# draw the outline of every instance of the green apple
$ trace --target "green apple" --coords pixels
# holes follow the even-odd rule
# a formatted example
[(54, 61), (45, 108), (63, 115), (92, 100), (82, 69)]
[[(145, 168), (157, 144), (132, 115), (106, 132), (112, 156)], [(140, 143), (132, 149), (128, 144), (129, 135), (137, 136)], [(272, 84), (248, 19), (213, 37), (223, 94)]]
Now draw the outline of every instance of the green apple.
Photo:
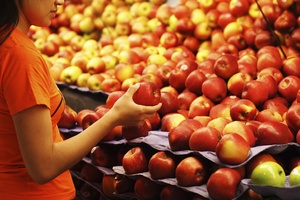
[(295, 186), (300, 185), (300, 166), (296, 166), (295, 169), (294, 167), (290, 173), (289, 180), (290, 186)]
[(264, 162), (255, 167), (251, 174), (251, 180), (252, 184), (262, 185), (275, 186), (280, 187), (284, 187), (284, 186), (286, 182), (286, 177), (284, 169), (283, 170), (282, 166), (275, 162), (271, 161), (268, 161)]

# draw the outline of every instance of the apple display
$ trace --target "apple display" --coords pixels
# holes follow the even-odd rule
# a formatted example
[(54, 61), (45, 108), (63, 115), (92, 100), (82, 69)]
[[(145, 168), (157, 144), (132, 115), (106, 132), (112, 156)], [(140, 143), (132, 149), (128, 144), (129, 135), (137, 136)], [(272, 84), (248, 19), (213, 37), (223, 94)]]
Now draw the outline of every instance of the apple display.
[(271, 161), (267, 161), (260, 164), (254, 168), (251, 174), (251, 183), (253, 184), (260, 185), (275, 186), (280, 187), (284, 187), (286, 182), (286, 175), (284, 170), (281, 165), (280, 165), (276, 162)]

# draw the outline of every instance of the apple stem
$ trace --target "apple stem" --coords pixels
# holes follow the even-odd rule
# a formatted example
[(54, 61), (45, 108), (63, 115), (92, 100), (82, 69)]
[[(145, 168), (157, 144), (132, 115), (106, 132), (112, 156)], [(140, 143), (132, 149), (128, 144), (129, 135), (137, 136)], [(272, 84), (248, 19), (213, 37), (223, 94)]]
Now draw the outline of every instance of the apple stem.
[(284, 57), (284, 58), (288, 58), (287, 57), (283, 49), (282, 50), (282, 45), (280, 40), (277, 35), (274, 31), (269, 21), (262, 10), (262, 9), (259, 3), (258, 4), (258, 0), (255, 0), (256, 3), (260, 11), (261, 12), (264, 19), (265, 20), (268, 27), (268, 28), (272, 34), (273, 36), (276, 40), (278, 47), (279, 45), (280, 50), (282, 53)]

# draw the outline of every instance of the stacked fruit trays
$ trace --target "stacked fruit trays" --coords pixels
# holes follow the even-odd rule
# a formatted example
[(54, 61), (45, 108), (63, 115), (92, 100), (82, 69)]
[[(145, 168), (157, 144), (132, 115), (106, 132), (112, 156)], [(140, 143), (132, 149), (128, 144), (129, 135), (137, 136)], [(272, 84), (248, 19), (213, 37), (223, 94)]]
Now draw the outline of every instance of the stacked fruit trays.
[[(132, 85), (139, 82), (151, 82), (156, 84), (160, 90), (162, 107), (154, 118), (147, 121), (140, 127), (127, 128), (117, 127), (98, 145), (105, 148), (114, 147), (109, 153), (118, 157), (108, 166), (100, 166), (92, 158), (92, 152), (87, 157), (96, 169), (108, 168), (113, 174), (106, 175), (100, 170), (103, 176), (98, 181), (98, 197), (109, 196), (113, 198), (129, 197), (142, 199), (143, 191), (151, 191), (141, 187), (149, 184), (160, 192), (160, 199), (167, 199), (166, 193), (187, 195), (190, 199), (209, 198), (218, 199), (217, 194), (221, 193), (222, 199), (241, 198), (251, 199), (253, 195), (264, 196), (276, 195), (285, 198), (292, 199), (298, 186), (291, 186), (289, 181), (294, 180), (291, 173), (298, 163), (299, 154), (298, 147), (300, 140), (299, 121), (300, 85), (299, 56), (300, 6), (297, 1), (267, 0), (227, 0), (217, 1), (195, 0), (182, 0), (174, 4), (161, 0), (140, 1), (98, 0), (74, 0), (61, 7), (58, 16), (53, 19), (50, 28), (31, 27), (29, 34), (49, 65), (50, 72), (59, 85), (78, 92), (78, 95), (89, 96), (93, 94), (99, 94), (107, 99), (98, 106), (68, 115), (68, 123), (61, 121), (59, 125), (67, 132), (72, 131), (76, 134), (86, 128), (110, 109), (114, 101), (119, 97)], [(162, 178), (159, 174), (153, 175), (150, 165), (151, 157), (160, 152), (165, 153), (174, 159), (174, 166), (198, 166), (208, 173), (199, 175), (199, 180), (190, 178), (186, 181), (179, 179), (176, 173)], [(254, 165), (263, 161), (273, 161), (269, 169), (274, 169), (277, 162), (283, 169), (279, 170), (281, 175), (272, 183), (281, 183), (280, 187), (275, 185), (262, 185), (267, 178), (262, 179), (260, 183), (253, 185), (251, 174)], [(141, 171), (128, 172), (123, 158), (131, 147), (142, 147), (148, 166)], [(120, 190), (113, 177), (117, 175), (130, 181), (128, 191)], [(231, 189), (223, 190), (229, 177), (233, 179)], [(188, 165), (180, 164), (184, 159), (186, 163), (195, 163)], [(114, 180), (107, 184), (107, 177)], [(87, 117), (83, 121), (83, 116), (88, 113)], [(97, 152), (102, 148), (97, 148), (93, 151)], [(147, 96), (146, 100), (155, 99)], [(152, 196), (156, 193), (151, 189)]]

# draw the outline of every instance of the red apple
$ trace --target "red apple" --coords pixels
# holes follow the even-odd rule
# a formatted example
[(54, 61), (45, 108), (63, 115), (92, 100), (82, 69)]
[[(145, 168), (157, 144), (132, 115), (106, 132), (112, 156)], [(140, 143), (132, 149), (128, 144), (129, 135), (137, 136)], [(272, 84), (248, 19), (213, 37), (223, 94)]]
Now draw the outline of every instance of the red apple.
[(225, 126), (230, 122), (231, 122), (231, 120), (227, 118), (223, 117), (218, 117), (213, 119), (212, 119), (208, 122), (206, 126), (215, 128), (221, 133), (222, 133)]
[(71, 106), (66, 105), (63, 112), (61, 117), (59, 121), (58, 122), (58, 127), (63, 128), (69, 128), (67, 129), (74, 128), (76, 126), (77, 122), (77, 118), (78, 114), (75, 110), (70, 107)]
[(175, 47), (179, 44), (178, 43), (179, 40), (177, 34), (175, 32), (167, 31), (169, 32), (164, 32), (160, 37), (160, 44), (167, 49), (171, 47)]
[(169, 79), (169, 84), (173, 87), (179, 92), (183, 91), (185, 88), (185, 83), (187, 78), (189, 74), (190, 73), (185, 70), (181, 69), (173, 69), (170, 74)]
[(101, 58), (102, 57), (94, 57), (90, 59), (87, 63), (86, 68), (88, 73), (91, 74), (95, 74), (105, 72), (106, 68), (106, 66), (104, 62)]
[(82, 120), (86, 114), (95, 112), (94, 110), (90, 109), (84, 109), (79, 111), (78, 111), (77, 115), (76, 122), (79, 127), (82, 127)]
[(294, 136), (288, 127), (288, 126), (280, 122), (272, 121), (265, 121), (260, 124), (257, 129), (257, 136), (256, 145), (261, 145), (280, 144), (286, 144), (294, 141)]
[(174, 157), (170, 152), (158, 151), (157, 153), (153, 154), (148, 163), (148, 168), (151, 178), (155, 180), (157, 179), (170, 178), (174, 178), (175, 176), (176, 163), (174, 159)]
[(230, 113), (232, 120), (236, 120), (243, 121), (253, 120), (256, 116), (258, 112), (258, 110), (253, 102), (247, 99), (240, 99), (233, 104), (230, 109)]
[(225, 104), (227, 104), (231, 106), (236, 102), (239, 100), (240, 100), (240, 98), (234, 95), (229, 95), (225, 97), (220, 103)]
[(254, 103), (256, 106), (260, 106), (263, 105), (264, 102), (268, 100), (269, 92), (269, 90), (267, 84), (263, 82), (256, 80), (251, 80), (244, 85), (243, 90), (241, 96), (242, 99), (247, 99)]
[(116, 91), (109, 93), (109, 94), (106, 100), (106, 101), (105, 105), (106, 103), (107, 108), (112, 108), (114, 104), (120, 97), (124, 95), (125, 91)]
[(244, 123), (246, 122), (240, 121), (232, 121), (228, 123), (227, 123), (223, 129), (223, 130), (221, 133), (222, 137), (223, 136), (227, 134), (235, 133), (240, 135), (241, 136), (247, 141), (250, 146), (251, 147), (255, 146), (255, 143), (256, 139), (254, 134), (251, 128)]
[(278, 87), (278, 91), (279, 95), (283, 97), (289, 101), (290, 103), (294, 101), (296, 99), (297, 93), (300, 87), (300, 78), (296, 76), (292, 75), (290, 75), (285, 77), (279, 82)]
[(274, 80), (275, 79), (277, 84), (283, 79), (283, 75), (281, 71), (279, 69), (272, 67), (269, 67), (265, 68), (258, 72), (257, 77), (258, 79), (264, 77), (262, 76), (266, 76), (270, 75), (273, 76)]
[(188, 156), (184, 158), (184, 159), (180, 161), (176, 168), (175, 174), (176, 176), (177, 183), (178, 185), (186, 187), (191, 186), (197, 186), (201, 185), (206, 182), (208, 174), (208, 170), (206, 162), (204, 160), (194, 156)]
[(115, 177), (115, 182), (114, 189), (116, 193), (116, 194), (120, 194), (128, 192), (134, 192), (134, 188), (135, 180), (128, 177), (128, 176), (120, 174), (116, 174)]
[(275, 21), (274, 24), (274, 28), (281, 33), (286, 34), (284, 33), (289, 33), (291, 31), (295, 28), (297, 22), (295, 14), (292, 11), (286, 10), (285, 9)]
[(218, 76), (226, 80), (230, 78), (231, 76), (239, 71), (238, 66), (237, 58), (233, 55), (229, 54), (225, 54), (221, 56), (215, 61), (214, 68), (214, 73)]
[(265, 109), (264, 109), (259, 112), (258, 113), (256, 117), (255, 116), (255, 120), (262, 122), (267, 121), (274, 121), (283, 122), (283, 117), (280, 113), (273, 109), (269, 108)]
[(194, 131), (191, 127), (186, 126), (182, 125), (179, 124), (179, 125), (175, 127), (169, 132), (168, 137), (169, 145), (171, 150), (174, 151), (185, 150), (189, 150), (189, 141), (190, 137)]
[(117, 158), (115, 149), (108, 145), (102, 144), (97, 146), (96, 146), (92, 149), (90, 154), (91, 160), (92, 163), (97, 166), (106, 167), (112, 167), (116, 165), (117, 163)]
[(181, 34), (186, 35), (191, 35), (193, 32), (196, 26), (192, 21), (190, 17), (184, 17), (179, 19), (178, 20), (176, 26), (176, 31)]
[(264, 76), (257, 78), (257, 80), (262, 82), (266, 84), (268, 89), (268, 99), (270, 99), (276, 96), (277, 96), (278, 86), (277, 88), (277, 83), (274, 77), (270, 75), (266, 75), (268, 76)]
[(174, 113), (169, 113), (163, 116), (161, 120), (161, 131), (165, 131), (169, 132), (176, 127), (183, 121), (187, 118), (182, 114), (176, 112)]
[(218, 144), (220, 136), (220, 131), (213, 127), (207, 126), (203, 127), (202, 127), (194, 131), (191, 135), (189, 141), (189, 147), (191, 150), (202, 151), (211, 151), (215, 152), (217, 144)]
[(96, 112), (89, 112), (91, 113), (87, 113), (82, 119), (82, 129), (84, 130), (86, 129), (94, 123), (100, 119), (100, 117), (98, 113)]
[(121, 90), (121, 82), (115, 78), (111, 77), (112, 78), (106, 78), (102, 81), (101, 88), (102, 91), (105, 92), (111, 93), (112, 92)]
[(158, 113), (157, 111), (154, 116), (155, 117), (145, 119), (147, 123), (149, 123), (151, 127), (151, 130), (156, 130), (160, 129), (161, 125), (160, 127), (161, 123), (161, 118), (159, 114)]
[(276, 97), (268, 100), (263, 104), (263, 108), (261, 109), (269, 109), (273, 110), (277, 112), (282, 116), (284, 115), (284, 114), (288, 109), (288, 103), (284, 98), (285, 102), (281, 102), (280, 100), (276, 100), (280, 98), (280, 99), (283, 98), (278, 96)]
[(129, 141), (135, 139), (139, 137), (146, 137), (151, 129), (150, 125), (148, 124), (146, 120), (142, 120), (144, 121), (138, 125), (134, 126), (122, 126), (122, 134), (124, 138), (125, 139)]
[(236, 165), (241, 164), (246, 161), (250, 153), (251, 149), (248, 141), (245, 140), (242, 136), (238, 134), (233, 132), (234, 133), (228, 133), (222, 136), (218, 143), (216, 147), (216, 155), (217, 157), (222, 163), (232, 165)]
[(210, 109), (215, 105), (210, 99), (203, 95), (202, 95), (198, 97), (191, 103), (190, 108), (188, 113), (188, 117), (191, 118), (193, 118), (197, 116), (208, 116), (209, 114)]
[(189, 74), (186, 79), (185, 84), (186, 89), (187, 89), (195, 94), (199, 96), (202, 95), (202, 85), (203, 83), (207, 78), (203, 72), (201, 70), (197, 69), (196, 69)]
[(142, 74), (139, 80), (141, 81), (139, 82), (151, 82), (157, 85), (158, 88), (162, 88), (163, 84), (162, 81), (156, 74), (152, 73), (148, 73), (146, 74)]
[(140, 176), (136, 179), (134, 187), (134, 191), (136, 195), (139, 199), (145, 199), (143, 200), (150, 199), (158, 199), (163, 186), (153, 181), (148, 178), (143, 176)]
[(227, 82), (227, 86), (228, 90), (231, 94), (236, 96), (241, 97), (241, 96), (243, 89), (244, 85), (251, 80), (253, 80), (252, 76), (250, 74), (241, 72), (239, 72), (237, 73), (232, 75)]
[(281, 69), (283, 60), (282, 59), (278, 50), (276, 47), (268, 45), (266, 45), (258, 50), (257, 55), (257, 70), (260, 71), (263, 69), (264, 69), (271, 66), (274, 68)]
[(213, 173), (209, 178), (206, 184), (207, 191), (209, 195), (210, 198), (217, 200), (230, 199), (234, 199), (237, 195), (239, 188), (239, 186), (241, 179), (240, 175), (238, 171), (234, 169), (226, 167), (222, 168), (220, 168)]
[(230, 109), (231, 105), (229, 104), (224, 103), (220, 103), (215, 105), (210, 109), (209, 116), (213, 119), (221, 117), (227, 119), (231, 121), (232, 119), (231, 120)]
[(160, 89), (155, 83), (151, 82), (141, 82), (139, 88), (135, 93), (133, 96), (133, 99), (135, 103), (142, 105), (148, 106), (152, 106), (157, 105), (160, 101), (161, 96)]
[(203, 82), (202, 87), (202, 93), (208, 98), (215, 103), (217, 103), (223, 100), (227, 95), (227, 87), (226, 83), (224, 79), (216, 76), (217, 77), (210, 77)]
[(162, 80), (163, 86), (164, 88), (164, 86), (168, 86), (169, 84), (169, 78), (171, 71), (175, 68), (169, 65), (164, 65), (164, 64), (160, 66), (155, 73), (156, 73), (157, 76)]
[(230, 12), (231, 13), (235, 16), (237, 17), (242, 16), (248, 13), (248, 12), (250, 5), (250, 4), (248, 0), (231, 0), (229, 4), (229, 8)]
[(162, 117), (169, 113), (172, 113), (177, 112), (178, 108), (179, 110), (179, 102), (178, 98), (174, 94), (167, 92), (162, 92), (161, 94), (160, 103), (162, 103), (162, 105), (158, 112), (160, 115)]
[(179, 104), (179, 109), (184, 110), (188, 110), (192, 101), (197, 98), (197, 95), (194, 93), (186, 89), (184, 90), (177, 96)]
[(285, 120), (287, 124), (291, 131), (295, 133), (295, 135), (300, 128), (300, 103), (293, 103), (288, 109), (286, 113), (286, 117)]
[(282, 65), (283, 63), (282, 68), (283, 74), (286, 76), (290, 75), (294, 75), (295, 76), (300, 77), (300, 71), (298, 67), (300, 63), (300, 58), (295, 56), (296, 57), (291, 57), (284, 59)]
[(122, 165), (126, 174), (133, 174), (147, 171), (148, 169), (148, 161), (146, 156), (142, 148), (140, 147), (133, 147), (128, 151), (127, 151), (123, 157), (122, 161)]

